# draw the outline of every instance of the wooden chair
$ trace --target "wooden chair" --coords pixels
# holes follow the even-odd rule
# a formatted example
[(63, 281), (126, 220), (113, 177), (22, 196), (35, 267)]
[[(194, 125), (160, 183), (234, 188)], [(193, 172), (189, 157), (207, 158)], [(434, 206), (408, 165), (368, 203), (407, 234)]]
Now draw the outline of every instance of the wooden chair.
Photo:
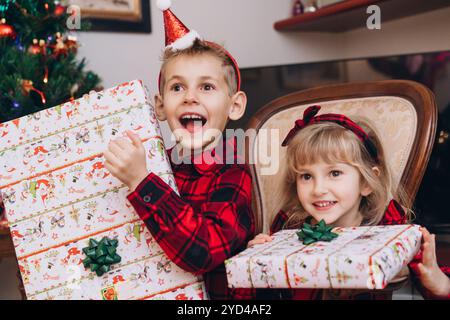
[[(317, 104), (322, 107), (319, 114), (331, 112), (344, 114), (370, 120), (380, 137), (394, 175), (395, 185), (402, 183), (408, 196), (414, 199), (426, 169), (431, 152), (435, 137), (437, 122), (437, 110), (433, 93), (421, 84), (410, 81), (394, 80), (384, 81), (356, 83), (351, 83), (315, 88), (298, 92), (281, 97), (269, 103), (254, 114), (249, 121), (246, 129), (256, 129), (256, 136), (251, 144), (247, 145), (247, 154), (251, 154), (254, 160), (250, 165), (253, 179), (253, 201), (257, 232), (268, 232), (274, 213), (269, 211), (276, 199), (274, 190), (278, 186), (283, 175), (279, 174), (267, 174), (268, 168), (280, 166), (284, 160), (286, 148), (281, 148), (281, 143), (275, 144), (271, 141), (270, 134), (262, 134), (262, 129), (280, 129), (279, 140), (281, 142), (292, 127), (295, 120), (302, 116), (305, 109), (310, 106)], [(270, 162), (259, 161), (261, 146), (266, 146), (269, 155), (280, 155), (270, 157)]]

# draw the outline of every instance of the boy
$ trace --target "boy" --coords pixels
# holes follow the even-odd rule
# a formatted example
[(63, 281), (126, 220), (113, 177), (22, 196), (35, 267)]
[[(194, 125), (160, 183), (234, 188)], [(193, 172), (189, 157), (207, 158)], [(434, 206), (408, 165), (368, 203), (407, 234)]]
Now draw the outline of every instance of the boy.
[[(223, 140), (216, 137), (225, 129), (228, 119), (237, 120), (243, 115), (246, 107), (246, 94), (241, 91), (239, 70), (233, 58), (222, 48), (216, 44), (199, 40), (195, 32), (187, 30), (167, 7), (163, 8), (166, 24), (166, 43), (169, 47), (165, 52), (160, 75), (160, 93), (155, 98), (156, 115), (160, 121), (167, 120), (172, 131), (185, 150), (197, 152), (194, 156), (182, 154), (184, 162), (193, 160), (193, 164), (171, 164), (180, 193), (180, 197), (156, 175), (147, 172), (145, 164), (145, 151), (139, 137), (131, 132), (126, 132), (132, 143), (122, 137), (109, 143), (108, 150), (104, 152), (106, 168), (133, 191), (127, 197), (156, 240), (171, 260), (183, 269), (196, 274), (203, 274), (207, 290), (211, 299), (226, 299), (251, 298), (251, 290), (227, 288), (224, 260), (243, 250), (254, 233), (254, 219), (251, 207), (251, 176), (247, 166), (236, 162), (237, 155), (233, 148), (234, 164), (224, 164), (214, 149)], [(182, 30), (174, 30), (167, 23), (168, 15)], [(183, 34), (181, 38), (170, 39), (173, 34)], [(173, 159), (172, 150), (168, 156)]]

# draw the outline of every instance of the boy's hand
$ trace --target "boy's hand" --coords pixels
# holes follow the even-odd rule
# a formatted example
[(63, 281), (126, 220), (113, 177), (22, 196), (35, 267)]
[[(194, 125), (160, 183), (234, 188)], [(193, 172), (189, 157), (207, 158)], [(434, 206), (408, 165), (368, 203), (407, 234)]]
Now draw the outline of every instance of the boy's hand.
[(263, 244), (261, 243), (271, 242), (273, 239), (273, 237), (266, 234), (261, 234), (263, 233), (259, 234), (252, 240), (248, 242), (247, 247), (248, 248), (249, 248), (257, 244)]
[(134, 191), (139, 184), (148, 174), (146, 166), (145, 150), (139, 136), (130, 131), (126, 131), (127, 136), (131, 139), (132, 142), (122, 137), (110, 141), (108, 148), (104, 153), (105, 160), (105, 166), (111, 173), (114, 176), (127, 185), (130, 190)]
[(450, 294), (450, 280), (442, 271), (439, 267), (437, 263), (436, 253), (435, 248), (435, 234), (431, 235), (426, 228), (421, 228), (422, 233), (423, 237), (422, 252), (422, 262), (418, 264), (419, 276), (420, 281), (423, 286), (435, 296), (446, 296)]

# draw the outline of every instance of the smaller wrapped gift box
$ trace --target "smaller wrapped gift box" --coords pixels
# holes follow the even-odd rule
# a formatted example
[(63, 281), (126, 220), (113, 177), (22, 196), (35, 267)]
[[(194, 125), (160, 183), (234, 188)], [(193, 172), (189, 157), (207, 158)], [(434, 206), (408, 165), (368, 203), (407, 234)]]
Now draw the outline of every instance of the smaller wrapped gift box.
[(335, 228), (331, 230), (339, 236), (330, 242), (321, 241), (306, 245), (299, 240), (295, 230), (285, 230), (275, 233), (273, 241), (249, 248), (225, 262), (229, 288), (312, 288), (383, 289), (413, 258), (420, 248), (421, 242), (421, 233), (418, 225), (397, 225), (393, 226), (382, 226), (343, 228)]

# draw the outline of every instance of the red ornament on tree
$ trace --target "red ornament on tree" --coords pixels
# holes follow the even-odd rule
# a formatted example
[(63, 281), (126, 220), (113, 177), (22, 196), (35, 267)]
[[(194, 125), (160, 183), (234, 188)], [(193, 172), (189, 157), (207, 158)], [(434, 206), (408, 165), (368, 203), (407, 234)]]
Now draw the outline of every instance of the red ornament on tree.
[(75, 36), (71, 36), (69, 35), (66, 40), (65, 43), (66, 46), (69, 51), (72, 52), (76, 53), (77, 49), (78, 49), (79, 45)]
[(57, 58), (57, 57), (62, 56), (67, 56), (68, 49), (67, 48), (62, 39), (58, 39), (56, 44), (54, 47), (53, 55)]
[(61, 55), (63, 56), (67, 56), (68, 49), (60, 33), (58, 32), (56, 35), (56, 44), (50, 46), (53, 50), (53, 56), (56, 58), (60, 57)]
[(0, 22), (0, 38), (10, 38), (14, 39), (16, 37), (16, 33), (14, 29), (11, 25), (6, 24), (6, 20), (5, 19), (1, 19)]
[(66, 7), (60, 4), (57, 4), (55, 7), (54, 13), (56, 16), (60, 16), (64, 14), (66, 10)]

